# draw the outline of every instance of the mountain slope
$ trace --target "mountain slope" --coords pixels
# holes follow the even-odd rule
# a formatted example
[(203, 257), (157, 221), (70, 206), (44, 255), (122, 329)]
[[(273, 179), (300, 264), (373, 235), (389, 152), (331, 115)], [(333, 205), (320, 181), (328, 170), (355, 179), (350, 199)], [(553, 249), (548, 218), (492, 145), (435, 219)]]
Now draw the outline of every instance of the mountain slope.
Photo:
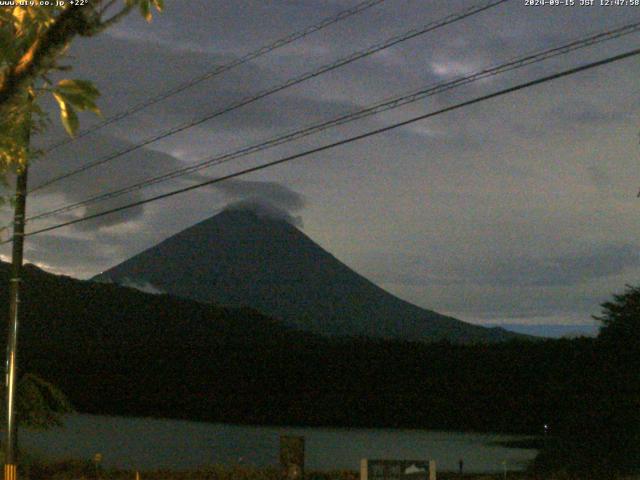
[(350, 269), (289, 223), (248, 210), (230, 209), (185, 230), (97, 276), (95, 280), (105, 282), (149, 284), (167, 293), (200, 301), (233, 306), (249, 306), (298, 328), (326, 335), (346, 335), (428, 341), (444, 339), (458, 342), (481, 341), (503, 341), (516, 335), (499, 328), (489, 329), (473, 325), (415, 306), (392, 295)]
[[(166, 295), (154, 295), (112, 284), (107, 285), (50, 274), (32, 266), (24, 268), (18, 353), (20, 371), (38, 374), (61, 388), (80, 412), (119, 415), (151, 416), (231, 423), (356, 427), (376, 427), (535, 432), (544, 421), (554, 424), (562, 400), (576, 397), (576, 389), (591, 382), (574, 380), (594, 370), (590, 340), (534, 342), (506, 342), (490, 345), (464, 345), (360, 339), (328, 338), (294, 330), (249, 309), (226, 309)], [(0, 307), (7, 313), (9, 267), (0, 261)], [(0, 343), (6, 343), (6, 328), (0, 330)]]

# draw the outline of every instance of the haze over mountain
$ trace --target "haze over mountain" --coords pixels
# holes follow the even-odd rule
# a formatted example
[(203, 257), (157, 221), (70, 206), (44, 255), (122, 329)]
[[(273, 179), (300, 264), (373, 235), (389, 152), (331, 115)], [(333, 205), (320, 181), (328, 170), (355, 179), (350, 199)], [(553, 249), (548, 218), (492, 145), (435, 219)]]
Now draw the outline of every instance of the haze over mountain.
[(446, 339), (453, 341), (501, 341), (517, 336), (500, 328), (486, 328), (474, 325), (421, 308), (395, 297), (352, 270), (318, 245), (292, 224), (290, 215), (277, 209), (250, 202), (244, 202), (230, 207), (210, 218), (186, 229), (95, 277), (97, 281), (144, 286), (171, 294), (200, 301), (232, 306), (249, 306), (298, 328), (325, 335), (343, 335), (427, 341)]

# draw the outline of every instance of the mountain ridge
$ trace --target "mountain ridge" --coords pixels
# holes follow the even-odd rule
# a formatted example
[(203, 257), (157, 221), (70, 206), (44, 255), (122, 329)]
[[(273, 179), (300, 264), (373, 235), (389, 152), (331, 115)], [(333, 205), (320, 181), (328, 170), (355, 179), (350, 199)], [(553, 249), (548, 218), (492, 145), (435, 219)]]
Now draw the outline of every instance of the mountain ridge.
[(299, 329), (330, 336), (358, 336), (415, 341), (493, 342), (516, 338), (517, 334), (498, 328), (487, 328), (470, 324), (414, 305), (398, 298), (351, 269), (294, 226), (267, 213), (239, 208), (225, 210), (176, 234), (93, 278), (97, 281), (121, 283), (147, 283), (162, 291), (193, 300), (237, 307), (248, 306)]
[[(38, 374), (64, 391), (79, 412), (107, 415), (145, 416), (243, 424), (384, 428), (427, 428), (431, 429), (534, 432), (544, 420), (552, 422), (559, 400), (570, 396), (549, 384), (568, 377), (564, 370), (569, 365), (582, 373), (591, 358), (588, 340), (544, 342), (521, 341), (463, 345), (445, 341), (432, 343), (341, 337), (324, 337), (295, 329), (250, 309), (230, 309), (164, 294), (154, 295), (114, 284), (102, 284), (49, 273), (27, 264), (23, 271), (19, 350), (20, 371)], [(0, 303), (7, 313), (10, 266), (0, 261)], [(0, 341), (6, 341), (6, 329), (0, 332)]]

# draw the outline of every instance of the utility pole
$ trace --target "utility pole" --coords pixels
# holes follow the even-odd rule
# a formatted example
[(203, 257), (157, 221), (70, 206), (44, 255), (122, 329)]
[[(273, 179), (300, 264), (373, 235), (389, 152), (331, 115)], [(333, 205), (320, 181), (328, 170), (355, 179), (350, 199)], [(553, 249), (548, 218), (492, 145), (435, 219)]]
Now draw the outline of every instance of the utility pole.
[(9, 319), (7, 342), (6, 375), (5, 381), (6, 401), (6, 423), (4, 480), (17, 480), (17, 431), (16, 408), (17, 368), (17, 348), (21, 278), (23, 259), (24, 231), (25, 223), (28, 167), (29, 158), (28, 149), (30, 139), (31, 123), (30, 111), (32, 98), (29, 96), (25, 118), (24, 133), (25, 147), (27, 151), (24, 165), (18, 167), (16, 182), (16, 191), (13, 227), (12, 262), (10, 276), (10, 292)]

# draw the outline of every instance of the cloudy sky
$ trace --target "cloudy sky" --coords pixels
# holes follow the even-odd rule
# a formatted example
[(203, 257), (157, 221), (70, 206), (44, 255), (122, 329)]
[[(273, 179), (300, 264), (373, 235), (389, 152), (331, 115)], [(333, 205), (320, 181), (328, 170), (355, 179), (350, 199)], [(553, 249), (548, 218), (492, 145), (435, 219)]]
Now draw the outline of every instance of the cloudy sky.
[[(630, 284), (637, 284), (640, 267), (639, 131), (640, 121), (639, 61), (636, 57), (478, 104), (240, 178), (90, 221), (28, 238), (26, 259), (54, 272), (87, 279), (218, 211), (229, 203), (256, 199), (286, 210), (306, 234), (345, 263), (403, 299), (474, 323), (589, 325), (601, 302)], [(512, 1), (384, 50), (149, 145), (31, 194), (28, 207), (32, 215), (74, 202), (359, 109), (388, 98), (496, 65), (518, 56), (640, 20), (640, 7), (527, 6), (524, 0)], [(166, 10), (148, 25), (136, 14), (99, 37), (75, 41), (67, 63), (73, 66), (73, 77), (93, 79), (103, 93), (99, 104), (107, 117), (358, 3), (351, 0), (291, 0), (259, 1), (167, 0)], [(482, 2), (467, 0), (443, 1), (387, 0), (381, 4), (204, 82), (57, 150), (31, 167), (31, 186), (207, 114), (372, 45)], [(452, 90), (415, 103), (101, 203), (30, 223), (33, 230), (229, 173), (416, 116), (554, 72), (637, 48), (640, 34), (631, 35)], [(50, 131), (33, 140), (43, 147), (65, 136), (56, 121)], [(97, 120), (83, 114), (82, 126), (90, 126)]]

